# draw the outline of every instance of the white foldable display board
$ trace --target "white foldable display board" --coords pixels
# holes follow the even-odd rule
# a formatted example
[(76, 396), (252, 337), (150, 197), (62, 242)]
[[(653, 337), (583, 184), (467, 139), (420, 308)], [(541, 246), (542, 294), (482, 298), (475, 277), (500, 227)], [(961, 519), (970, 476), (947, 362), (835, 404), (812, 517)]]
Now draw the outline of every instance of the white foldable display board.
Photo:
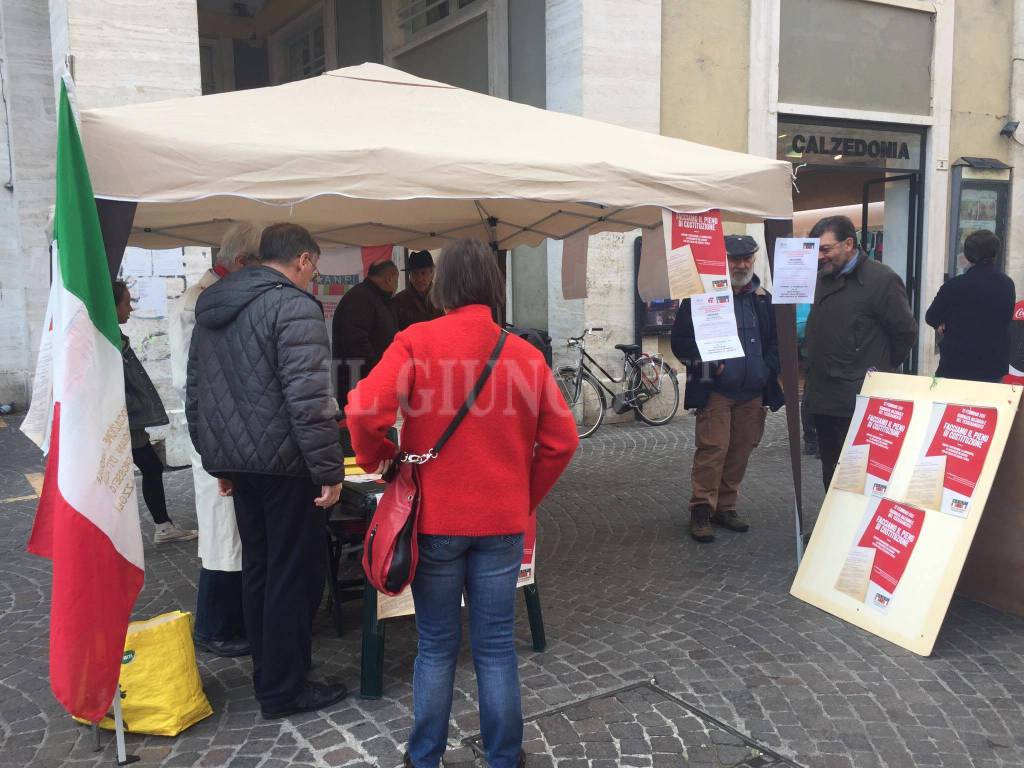
[[(1024, 438), (1015, 427), (1022, 387), (872, 372), (865, 380), (861, 395), (913, 402), (913, 413), (884, 498), (905, 505), (924, 446), (931, 438), (932, 416), (936, 402), (996, 410), (996, 421), (985, 458), (972, 492), (969, 509), (964, 517), (925, 507), (922, 522), (912, 511), (914, 541), (899, 570), (898, 581), (884, 600), (877, 600), (878, 590), (851, 588), (862, 583), (865, 557), (864, 529), (880, 499), (871, 495), (829, 488), (807, 549), (791, 589), (793, 595), (863, 629), (921, 655), (930, 655), (982, 517), (1008, 439), (1016, 444)], [(906, 539), (907, 531), (896, 531)]]

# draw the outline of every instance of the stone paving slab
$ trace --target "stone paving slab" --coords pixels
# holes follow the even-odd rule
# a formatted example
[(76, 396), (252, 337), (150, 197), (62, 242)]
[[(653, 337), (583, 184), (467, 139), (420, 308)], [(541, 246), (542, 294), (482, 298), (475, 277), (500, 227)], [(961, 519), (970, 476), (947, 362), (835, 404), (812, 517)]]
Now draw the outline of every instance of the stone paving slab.
[[(753, 522), (749, 534), (720, 533), (711, 545), (698, 545), (687, 536), (685, 512), (692, 452), (692, 417), (685, 416), (669, 426), (607, 425), (585, 443), (540, 512), (538, 576), (549, 645), (544, 653), (533, 653), (522, 600), (517, 630), (525, 715), (532, 718), (655, 678), (659, 688), (788, 760), (808, 768), (1004, 767), (1024, 765), (1024, 621), (968, 600), (955, 598), (931, 658), (920, 658), (788, 596), (795, 569), (792, 506), (783, 419), (775, 414), (753, 459), (740, 503)], [(416, 644), (413, 620), (389, 620), (384, 699), (372, 702), (351, 696), (330, 710), (266, 723), (252, 698), (250, 660), (198, 656), (199, 671), (215, 714), (174, 739), (129, 735), (129, 750), (142, 757), (141, 765), (253, 768), (399, 765), (411, 724), (411, 672)], [(0, 768), (113, 765), (109, 735), (95, 754), (91, 732), (66, 718), (47, 687), (49, 563), (25, 553), (35, 502), (2, 500), (32, 493), (26, 474), (41, 471), (41, 457), (9, 420), (0, 431), (0, 516)], [(143, 508), (147, 582), (134, 611), (136, 619), (194, 605), (198, 563), (194, 542), (154, 546), (152, 522)], [(319, 617), (314, 644), (314, 673), (358, 686), (359, 602), (345, 605), (346, 635), (336, 638), (326, 609)], [(455, 765), (474, 758), (464, 741), (479, 734), (475, 681), (467, 647), (460, 658), (447, 763)], [(191, 474), (180, 470), (165, 476), (171, 516), (179, 524), (195, 524)], [(803, 487), (810, 519), (823, 497), (817, 465), (811, 464)], [(529, 757), (531, 767), (561, 759), (546, 745)]]
[[(703, 768), (801, 768), (772, 750), (755, 742), (660, 688), (652, 680), (600, 695), (533, 717), (524, 723), (524, 750), (530, 755), (530, 765), (569, 768), (587, 765), (606, 768), (617, 766)], [(484, 754), (481, 737), (473, 737), (465, 741), (476, 757)]]

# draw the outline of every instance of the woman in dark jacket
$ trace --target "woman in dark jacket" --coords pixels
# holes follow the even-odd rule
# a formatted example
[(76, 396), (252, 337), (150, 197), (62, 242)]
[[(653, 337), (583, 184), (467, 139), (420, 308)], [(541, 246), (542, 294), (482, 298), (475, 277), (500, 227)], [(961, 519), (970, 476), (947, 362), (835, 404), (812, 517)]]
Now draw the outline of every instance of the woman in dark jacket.
[(964, 256), (972, 265), (964, 274), (951, 278), (941, 287), (926, 314), (926, 323), (943, 334), (940, 346), (940, 360), (935, 376), (984, 382), (1000, 382), (1008, 372), (1010, 348), (1009, 329), (1015, 303), (1015, 287), (1012, 279), (998, 270), (994, 265), (1001, 246), (999, 237), (987, 230), (978, 230), (967, 236), (964, 245)]
[[(167, 512), (163, 480), (163, 464), (150, 441), (146, 427), (167, 425), (169, 420), (161, 400), (149, 376), (132, 349), (128, 337), (122, 334), (122, 354), (124, 369), (125, 391), (133, 460), (142, 474), (143, 497), (156, 526), (154, 543), (192, 540), (198, 537), (198, 531), (179, 528), (170, 520)], [(131, 314), (131, 296), (126, 284), (121, 280), (112, 284), (119, 324), (126, 324)]]
[[(524, 535), (539, 504), (568, 464), (578, 443), (575, 425), (541, 352), (522, 339), (510, 334), (475, 405), (437, 456), (420, 467), (419, 564), (412, 587), (419, 638), (413, 685), (415, 719), (404, 764), (418, 768), (436, 768), (446, 747), (461, 629), (460, 602), (464, 592), (469, 606), (470, 638), (478, 684), (481, 730), (489, 767), (508, 768), (523, 764), (522, 743), (523, 726), (514, 638), (515, 590), (523, 557)], [(396, 447), (386, 436), (399, 409), (403, 411), (402, 451), (424, 455), (437, 442), (476, 381), (502, 332), (491, 316), (504, 297), (504, 287), (490, 248), (477, 240), (461, 240), (445, 248), (437, 268), (432, 296), (446, 316), (402, 330), (369, 375), (351, 392), (345, 414), (359, 466), (382, 469), (396, 456)]]

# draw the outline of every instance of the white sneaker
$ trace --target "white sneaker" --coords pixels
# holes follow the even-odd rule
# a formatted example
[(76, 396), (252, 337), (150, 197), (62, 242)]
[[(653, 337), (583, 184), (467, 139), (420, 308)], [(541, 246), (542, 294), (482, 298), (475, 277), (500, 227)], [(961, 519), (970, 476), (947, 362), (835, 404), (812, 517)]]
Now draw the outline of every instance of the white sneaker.
[(178, 541), (188, 541), (198, 538), (198, 531), (194, 530), (180, 528), (171, 523), (158, 528), (154, 536), (154, 543), (159, 544)]

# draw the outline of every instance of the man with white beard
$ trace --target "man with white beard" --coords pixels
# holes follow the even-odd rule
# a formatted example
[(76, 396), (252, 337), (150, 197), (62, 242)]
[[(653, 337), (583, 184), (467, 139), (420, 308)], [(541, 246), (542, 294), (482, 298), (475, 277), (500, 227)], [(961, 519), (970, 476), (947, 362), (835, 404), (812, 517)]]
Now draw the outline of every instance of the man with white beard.
[(695, 443), (691, 480), (692, 493), (689, 505), (691, 537), (702, 544), (714, 540), (713, 524), (738, 532), (747, 532), (750, 523), (737, 510), (739, 490), (751, 453), (762, 437), (767, 411), (780, 409), (785, 401), (778, 379), (779, 368), (778, 341), (770, 294), (762, 288), (752, 266), (759, 246), (751, 236), (730, 235), (725, 237), (738, 333), (745, 357), (718, 361), (703, 361), (696, 344), (689, 299), (683, 302), (677, 314), (671, 337), (673, 353), (687, 368), (684, 408), (696, 410)]

